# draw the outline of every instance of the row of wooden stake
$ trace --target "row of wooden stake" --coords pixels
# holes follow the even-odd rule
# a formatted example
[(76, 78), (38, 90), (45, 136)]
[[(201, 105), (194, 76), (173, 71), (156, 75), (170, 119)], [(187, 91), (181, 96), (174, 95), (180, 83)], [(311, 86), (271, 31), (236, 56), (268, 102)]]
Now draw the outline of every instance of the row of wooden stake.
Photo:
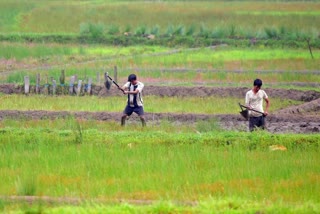
[[(49, 83), (48, 78), (46, 78), (46, 83), (44, 86), (43, 92), (46, 94), (50, 94), (55, 95), (57, 94), (57, 88), (61, 88), (63, 94), (67, 93), (70, 95), (77, 94), (75, 95), (80, 95), (82, 91), (87, 94), (89, 95), (91, 94), (92, 86), (92, 78), (88, 78), (88, 82), (86, 83), (81, 80), (78, 80), (77, 75), (74, 75), (70, 77), (70, 81), (69, 86), (65, 86), (65, 71), (63, 70), (62, 69), (61, 74), (59, 79), (60, 83), (60, 87), (58, 86), (57, 85), (57, 81), (51, 77), (51, 86)], [(30, 93), (30, 88), (31, 88), (29, 76), (25, 76), (24, 79), (24, 91), (25, 95)], [(38, 94), (42, 93), (41, 92), (41, 88), (43, 88), (40, 84), (40, 75), (38, 72), (36, 79), (35, 93)], [(117, 68), (115, 65), (114, 70), (114, 78), (116, 81), (117, 77)], [(109, 73), (105, 72), (104, 75), (104, 82), (109, 81), (107, 77)], [(97, 76), (97, 84), (100, 85), (100, 74), (98, 71)], [(68, 92), (65, 91), (68, 90)]]

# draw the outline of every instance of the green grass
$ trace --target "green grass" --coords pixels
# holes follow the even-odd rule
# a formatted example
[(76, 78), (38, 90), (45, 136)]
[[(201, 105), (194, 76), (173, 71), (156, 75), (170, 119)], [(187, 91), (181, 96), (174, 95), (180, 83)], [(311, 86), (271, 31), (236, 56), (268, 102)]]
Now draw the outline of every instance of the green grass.
[[(315, 83), (320, 81), (317, 71), (320, 65), (318, 60), (320, 56), (318, 50), (313, 50), (314, 59), (312, 59), (307, 49), (273, 49), (264, 47), (238, 48), (221, 47), (214, 49), (203, 48), (199, 49), (177, 49), (154, 46), (144, 46), (122, 47), (103, 46), (59, 45), (55, 44), (47, 45), (36, 44), (32, 45), (16, 43), (0, 43), (3, 49), (2, 56), (9, 61), (1, 65), (3, 72), (7, 69), (13, 69), (13, 71), (4, 73), (0, 78), (1, 82), (22, 83), (24, 76), (29, 75), (31, 83), (35, 84), (36, 73), (41, 73), (42, 81), (46, 75), (58, 79), (62, 69), (66, 69), (66, 76), (67, 82), (71, 75), (77, 74), (80, 80), (91, 76), (95, 82), (97, 73), (102, 74), (107, 71), (112, 75), (114, 66), (118, 66), (118, 77), (124, 81), (130, 73), (135, 72), (143, 82), (151, 84), (162, 84), (191, 85), (199, 83), (208, 85), (221, 84), (237, 84), (241, 85), (251, 83), (258, 75), (265, 83), (284, 84), (291, 88), (290, 83), (294, 82)], [(269, 72), (278, 70), (281, 72)]]
[[(319, 134), (307, 135), (297, 135), (271, 134), (264, 132), (249, 133), (243, 132), (226, 132), (214, 130), (198, 133), (191, 125), (176, 126), (165, 122), (156, 126), (150, 126), (143, 129), (139, 127), (127, 127), (123, 129), (119, 124), (90, 121), (76, 121), (71, 118), (66, 120), (40, 121), (1, 121), (0, 150), (0, 163), (2, 182), (0, 189), (1, 195), (29, 195), (63, 197), (80, 197), (86, 200), (95, 200), (110, 201), (119, 199), (128, 200), (133, 199), (180, 202), (200, 201), (200, 205), (191, 209), (205, 209), (212, 208), (226, 210), (238, 209), (238, 211), (249, 209), (250, 205), (256, 204), (255, 208), (265, 210), (271, 209), (275, 206), (281, 209), (296, 209), (311, 204), (310, 209), (318, 209), (320, 188), (319, 183)], [(269, 151), (269, 145), (278, 144), (287, 147), (288, 151)], [(82, 142), (76, 141), (80, 128), (82, 135)], [(229, 207), (225, 207), (225, 201), (229, 201)], [(165, 202), (164, 208), (171, 208)]]
[[(162, 65), (166, 67), (172, 67), (176, 64), (181, 67), (183, 63), (187, 65), (186, 67), (194, 68), (203, 67), (213, 67), (212, 62), (217, 63), (217, 61), (221, 61), (225, 63), (242, 60), (247, 61), (253, 60), (257, 61), (282, 60), (305, 60), (312, 59), (308, 49), (296, 49), (268, 48), (263, 46), (243, 48), (227, 47), (190, 49), (178, 48), (169, 48), (158, 46), (135, 46), (125, 47), (94, 45), (90, 45), (50, 44), (35, 44), (15, 43), (1, 42), (0, 46), (2, 50), (0, 57), (7, 59), (13, 58), (21, 62), (24, 59), (33, 59), (49, 57), (53, 60), (57, 57), (64, 59), (69, 56), (78, 57), (87, 57), (92, 60), (122, 60), (126, 62), (133, 59), (136, 60), (135, 64), (144, 64), (156, 66)], [(312, 54), (316, 58), (320, 58), (320, 54), (319, 50), (315, 49)]]
[(35, 4), (31, 2), (27, 1), (23, 1), (19, 0), (20, 1), (1, 1), (0, 4), (0, 27), (0, 32), (7, 32), (11, 31), (15, 32), (18, 28), (18, 23), (20, 15), (27, 12), (31, 10), (35, 7)]
[[(1, 95), (0, 97), (1, 103), (0, 110), (34, 110), (57, 111), (77, 111), (100, 112), (122, 112), (126, 104), (127, 100), (127, 96), (119, 97), (110, 97), (84, 96), (80, 97), (70, 96), (41, 96), (35, 95), (31, 96), (17, 95)], [(245, 98), (211, 96), (209, 97), (168, 97), (144, 96), (145, 111), (149, 113), (187, 113), (210, 114), (238, 114), (240, 109), (238, 103), (243, 103)], [(289, 106), (301, 104), (302, 102), (277, 98), (272, 98), (271, 100), (272, 104), (270, 108), (271, 113), (275, 111)]]
[[(52, 120), (0, 120), (0, 195), (71, 197), (83, 199), (83, 203), (76, 205), (48, 203), (41, 199), (33, 203), (13, 202), (0, 198), (0, 212), (9, 213), (231, 213), (320, 213), (319, 134), (273, 134), (265, 132), (227, 132), (220, 129), (216, 121), (201, 121), (194, 124), (175, 124), (165, 120), (142, 128), (129, 123), (126, 127), (121, 127), (118, 122), (67, 119)], [(262, 38), (280, 37), (292, 41), (307, 37), (318, 38), (320, 2), (242, 1), (121, 1), (72, 1), (1, 0), (0, 5), (0, 33), (8, 35), (31, 35), (27, 44), (0, 42), (0, 82), (22, 83), (23, 77), (29, 75), (34, 85), (36, 73), (41, 73), (42, 85), (46, 76), (58, 79), (61, 69), (66, 69), (67, 83), (70, 76), (77, 74), (80, 80), (107, 71), (113, 75), (113, 67), (117, 64), (119, 83), (125, 82), (128, 74), (135, 72), (145, 85), (191, 85), (218, 86), (223, 85), (250, 86), (257, 76), (264, 80), (264, 86), (284, 87), (289, 88), (293, 82), (320, 83), (319, 74), (311, 72), (319, 69), (319, 50), (312, 46), (315, 59), (311, 59), (307, 45), (302, 49), (274, 48), (267, 48), (268, 44), (261, 44), (248, 48), (222, 47), (214, 49), (185, 49), (180, 46), (178, 52), (172, 54), (173, 48), (140, 46), (123, 47), (71, 44), (34, 43), (31, 38), (39, 36), (80, 35), (86, 26), (92, 26), (104, 32), (90, 32), (97, 37), (112, 32), (119, 36), (128, 31), (134, 34), (155, 32), (159, 35), (184, 35), (189, 31), (191, 36), (207, 36), (211, 38), (249, 38), (253, 37)], [(88, 111), (121, 112), (125, 106), (126, 97), (69, 97), (6, 95), (0, 94), (1, 110)], [(203, 98), (185, 98), (145, 96), (145, 112), (180, 113), (239, 114), (238, 102), (243, 102), (243, 98), (223, 98), (214, 96)], [(301, 103), (296, 101), (271, 98), (271, 113), (279, 109)], [(155, 202), (147, 206), (142, 206), (116, 202), (136, 199)], [(274, 144), (286, 146), (287, 151), (270, 151), (269, 146)], [(257, 73), (256, 70), (285, 71), (281, 73), (271, 72)], [(196, 202), (193, 206), (179, 202)], [(242, 71), (228, 73), (224, 70)], [(299, 89), (314, 89), (306, 86)], [(185, 69), (175, 73), (174, 69)], [(296, 73), (292, 71), (308, 71)]]
[[(157, 25), (158, 25), (162, 33), (166, 32), (169, 26), (196, 26), (198, 32), (201, 24), (206, 26), (211, 29), (223, 26), (236, 26), (236, 31), (241, 31), (243, 28), (248, 31), (258, 32), (263, 30), (266, 27), (274, 26), (279, 27), (285, 26), (289, 29), (298, 29), (304, 31), (308, 31), (319, 28), (319, 22), (314, 21), (319, 15), (319, 10), (320, 6), (318, 2), (280, 2), (270, 1), (253, 3), (249, 1), (230, 1), (232, 2), (218, 1), (181, 1), (149, 2), (146, 5), (144, 1), (102, 1), (98, 0), (94, 1), (70, 1), (66, 2), (48, 1), (20, 1), (13, 3), (7, 0), (0, 2), (1, 13), (3, 17), (3, 22), (0, 28), (0, 32), (26, 32), (43, 33), (68, 32), (78, 33), (82, 23), (102, 23), (106, 26), (119, 26), (122, 32), (130, 25), (133, 31), (142, 26), (146, 26), (148, 30)], [(283, 15), (279, 20), (279, 14)], [(77, 17), (72, 15), (77, 13)]]
[(128, 56), (153, 54), (159, 52), (165, 52), (171, 50), (168, 48), (157, 46), (136, 46), (124, 47), (96, 45), (85, 45), (63, 44), (37, 44), (15, 43), (1, 42), (0, 46), (3, 51), (0, 54), (0, 58), (10, 59), (14, 59), (18, 61), (28, 60), (33, 59), (41, 59), (48, 58), (49, 62), (53, 60), (63, 59), (65, 60), (71, 57), (86, 57), (90, 60), (95, 60), (95, 58), (101, 58), (101, 60), (106, 60), (109, 58), (124, 57)]

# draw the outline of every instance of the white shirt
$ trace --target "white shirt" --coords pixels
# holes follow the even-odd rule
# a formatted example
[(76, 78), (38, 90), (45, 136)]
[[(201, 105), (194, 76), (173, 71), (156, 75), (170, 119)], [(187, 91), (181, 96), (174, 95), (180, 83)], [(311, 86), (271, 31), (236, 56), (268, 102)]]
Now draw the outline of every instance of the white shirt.
[[(248, 91), (246, 94), (245, 102), (247, 106), (251, 107), (251, 108), (260, 112), (264, 112), (263, 107), (263, 100), (267, 98), (269, 98), (268, 97), (265, 91), (260, 89), (256, 94), (253, 91), (253, 90)], [(252, 111), (249, 111), (249, 115), (255, 117), (263, 116), (260, 113)]]

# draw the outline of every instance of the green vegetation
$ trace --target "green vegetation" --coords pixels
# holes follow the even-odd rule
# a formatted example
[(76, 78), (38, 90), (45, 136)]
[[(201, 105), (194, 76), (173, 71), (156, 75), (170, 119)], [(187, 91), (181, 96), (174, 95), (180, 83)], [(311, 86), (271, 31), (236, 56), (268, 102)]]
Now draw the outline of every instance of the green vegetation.
[[(253, 4), (249, 1), (198, 1), (165, 1), (161, 2), (151, 1), (147, 4), (143, 1), (81, 1), (67, 1), (69, 3), (53, 1), (26, 1), (22, 0), (13, 2), (6, 0), (0, 2), (2, 21), (0, 26), (1, 40), (16, 41), (43, 41), (96, 43), (130, 45), (135, 44), (182, 45), (193, 46), (207, 46), (213, 43), (221, 43), (221, 39), (232, 39), (223, 41), (227, 43), (241, 45), (249, 43), (238, 40), (255, 38), (264, 39), (274, 39), (273, 44), (291, 46), (301, 46), (306, 39), (310, 39), (314, 47), (320, 42), (318, 38), (319, 32), (319, 22), (315, 21), (320, 17), (320, 6), (319, 2), (296, 2), (260, 1)], [(146, 37), (149, 33), (161, 38), (150, 42)], [(276, 42), (281, 38), (281, 43)]]
[[(175, 126), (164, 121), (159, 125), (149, 126), (144, 129), (130, 125), (124, 129), (119, 124), (93, 121), (78, 121), (71, 118), (66, 120), (16, 121), (7, 120), (1, 121), (0, 150), (0, 159), (2, 183), (0, 192), (5, 195), (30, 195), (60, 197), (80, 197), (86, 200), (94, 199), (107, 202), (121, 199), (125, 200), (136, 199), (144, 201), (151, 200), (172, 202), (177, 201), (185, 203), (199, 201), (199, 205), (195, 207), (185, 206), (181, 209), (195, 209), (201, 212), (210, 208), (200, 206), (205, 204), (211, 208), (231, 211), (235, 209), (243, 210), (256, 209), (267, 211), (274, 208), (294, 210), (307, 205), (302, 200), (312, 205), (309, 210), (318, 210), (320, 188), (318, 178), (319, 147), (320, 135), (278, 135), (261, 132), (252, 133), (240, 132), (224, 132), (217, 129), (201, 130), (202, 126), (192, 125)], [(286, 146), (287, 151), (271, 151), (268, 147), (275, 144)], [(95, 209), (84, 205), (81, 209)], [(225, 208), (225, 201), (229, 202), (230, 206)], [(164, 203), (167, 210), (171, 207)], [(171, 208), (178, 209), (177, 204)], [(249, 206), (255, 204), (254, 208)]]
[[(99, 121), (69, 118), (49, 120), (0, 119), (0, 212), (7, 213), (248, 213), (320, 213), (320, 161), (319, 150), (320, 134), (273, 134), (261, 131), (251, 133), (222, 130), (214, 119), (181, 124), (166, 120), (151, 122), (143, 128), (130, 121), (126, 127), (121, 127), (118, 121)], [(86, 83), (90, 76), (97, 85), (96, 77), (106, 72), (113, 76), (115, 65), (118, 70), (118, 83), (124, 83), (129, 73), (136, 73), (141, 81), (147, 85), (206, 86), (252, 86), (252, 80), (258, 77), (264, 81), (264, 88), (289, 88), (320, 91), (320, 60), (320, 5), (319, 1), (158, 1), (70, 0), (66, 1), (36, 0), (0, 0), (0, 83), (14, 83), (17, 88), (22, 86), (24, 76), (29, 76), (33, 87), (37, 73), (41, 74), (41, 86), (52, 78), (58, 81), (62, 69), (66, 72), (66, 86), (73, 74)], [(0, 110), (23, 110), (109, 112), (121, 112), (125, 105), (126, 97), (15, 95), (0, 94)], [(238, 102), (243, 102), (244, 97), (167, 97), (145, 96), (145, 112), (159, 113), (238, 114)], [(270, 113), (302, 102), (273, 98)], [(37, 196), (33, 203), (8, 200), (10, 196)], [(273, 144), (282, 147), (284, 151), (270, 149)], [(78, 199), (80, 204), (72, 205), (72, 199)]]
[[(205, 68), (219, 68), (225, 63), (244, 61), (244, 62), (251, 61), (259, 61), (282, 60), (286, 61), (291, 60), (304, 60), (311, 65), (309, 69), (316, 69), (318, 64), (312, 60), (308, 50), (299, 49), (269, 48), (262, 46), (242, 48), (238, 48), (223, 46), (208, 48), (189, 49), (181, 48), (169, 48), (158, 46), (139, 46), (123, 47), (111, 46), (93, 45), (89, 46), (85, 45), (37, 44), (13, 43), (1, 42), (0, 46), (2, 50), (0, 57), (6, 59), (14, 59), (18, 61), (46, 59), (47, 63), (58, 61), (58, 59), (65, 63), (72, 57), (74, 61), (80, 60), (93, 61), (105, 60), (111, 63), (118, 62), (122, 65), (121, 61), (126, 64), (133, 60), (136, 65), (143, 64), (149, 66), (158, 67), (161, 65), (165, 67), (181, 67), (184, 63), (191, 68), (199, 68), (201, 64)], [(313, 57), (320, 58), (320, 53), (317, 49), (313, 51)], [(288, 70), (294, 70), (289, 67)]]
[[(207, 85), (238, 85), (249, 84), (257, 75), (266, 82), (278, 83), (279, 87), (297, 87), (289, 83), (295, 82), (314, 83), (319, 82), (319, 74), (313, 72), (319, 69), (319, 24), (318, 20), (320, 4), (316, 1), (305, 2), (263, 1), (253, 3), (249, 1), (163, 1), (159, 2), (129, 1), (68, 1), (68, 3), (56, 1), (27, 1), (21, 0), (13, 2), (6, 0), (0, 2), (1, 13), (0, 38), (0, 46), (1, 50), (0, 57), (3, 61), (0, 66), (1, 75), (0, 82), (22, 83), (24, 75), (34, 75), (30, 81), (34, 83), (36, 73), (56, 78), (60, 75), (61, 69), (66, 69), (67, 77), (76, 73), (80, 78), (95, 77), (97, 72), (104, 72), (118, 66), (119, 78), (124, 78), (134, 70), (146, 82), (157, 84), (193, 85), (200, 82)], [(228, 47), (203, 48), (227, 43)], [(312, 89), (313, 86), (306, 84), (298, 89)], [(146, 38), (150, 34), (156, 35), (154, 39)], [(184, 69), (184, 73), (172, 71), (177, 69)], [(308, 50), (308, 40), (313, 54)], [(257, 72), (255, 71), (278, 71), (283, 72)], [(203, 70), (208, 72), (195, 72), (195, 70)], [(224, 72), (229, 70), (242, 72)], [(199, 46), (201, 49), (191, 49)]]
[[(224, 47), (192, 49), (174, 48), (167, 48), (156, 46), (139, 46), (121, 47), (107, 46), (61, 45), (53, 44), (49, 45), (37, 44), (32, 45), (16, 43), (0, 43), (0, 47), (4, 50), (0, 54), (9, 61), (1, 65), (3, 70), (13, 69), (7, 65), (18, 66), (16, 71), (6, 72), (0, 76), (0, 81), (4, 83), (23, 83), (24, 76), (29, 75), (31, 84), (35, 84), (36, 73), (40, 73), (42, 78), (42, 85), (45, 80), (45, 75), (58, 80), (62, 69), (66, 69), (66, 81), (68, 82), (71, 75), (77, 74), (79, 79), (85, 80), (89, 77), (93, 78), (94, 84), (99, 71), (101, 76), (106, 71), (113, 75), (113, 68), (116, 64), (118, 71), (118, 78), (125, 82), (127, 75), (133, 72), (137, 73), (142, 81), (148, 84), (194, 85), (198, 83), (210, 85), (225, 85), (232, 84), (237, 85), (250, 84), (257, 75), (267, 83), (281, 83), (288, 88), (292, 87), (289, 83), (296, 82), (313, 83), (320, 82), (318, 69), (320, 65), (318, 60), (313, 60), (307, 50), (297, 49), (287, 49), (283, 48), (273, 49), (262, 46), (261, 47), (241, 48)], [(313, 55), (316, 59), (320, 57), (320, 50), (314, 50)], [(25, 65), (30, 65), (30, 69), (24, 69)], [(302, 88), (311, 88), (307, 84)]]
[[(100, 112), (122, 112), (125, 106), (127, 100), (126, 96), (120, 97), (110, 97), (82, 96), (78, 97), (72, 96), (61, 96), (57, 97), (53, 96), (40, 96), (36, 95), (32, 96), (18, 95), (1, 95), (0, 98), (1, 103), (0, 110), (6, 110), (10, 109), (21, 110), (36, 110), (59, 111), (70, 111), (72, 112), (77, 111)], [(237, 114), (239, 109), (238, 104), (239, 102), (243, 103), (244, 102), (243, 98), (211, 96), (209, 97), (168, 97), (146, 96), (144, 98), (146, 104), (145, 107), (145, 111), (151, 113), (188, 113), (211, 114)], [(271, 112), (293, 105), (301, 104), (302, 102), (291, 100), (285, 100), (278, 98), (272, 98), (272, 105), (270, 111)]]
[(39, 58), (43, 60), (53, 60), (62, 59), (66, 61), (71, 57), (87, 57), (87, 60), (97, 57), (108, 59), (109, 58), (128, 57), (126, 56), (143, 55), (141, 54), (147, 55), (157, 53), (167, 52), (173, 49), (157, 46), (143, 46), (121, 47), (112, 46), (94, 45), (90, 45), (61, 44), (51, 43), (50, 45), (46, 44), (39, 44), (17, 43), (1, 42), (0, 46), (3, 51), (0, 53), (0, 57), (5, 59), (9, 59), (13, 58), (19, 61), (34, 59), (35, 60)]
[[(146, 4), (142, 1), (81, 1), (84, 3), (79, 3), (79, 1), (69, 1), (66, 3), (47, 1), (17, 1), (13, 2), (6, 0), (1, 1), (3, 21), (2, 32), (18, 30), (11, 27), (13, 22), (19, 27), (20, 31), (27, 32), (47, 33), (62, 32), (79, 32), (79, 26), (83, 23), (88, 21), (104, 23), (107, 26), (120, 26), (124, 30), (130, 29), (129, 25), (134, 29), (142, 26), (151, 27), (157, 24), (164, 32), (169, 23), (174, 26), (178, 26), (182, 24), (192, 26), (201, 23), (210, 27), (220, 26), (224, 23), (229, 27), (232, 23), (236, 26), (242, 26), (245, 22), (247, 26), (252, 26), (263, 29), (268, 24), (272, 26), (286, 26), (304, 29), (319, 24), (313, 22), (312, 17), (316, 17), (320, 15), (318, 2), (293, 2), (288, 6), (287, 2), (255, 2), (257, 3), (235, 1), (231, 2), (217, 1), (213, 3), (210, 1), (180, 1), (150, 2)], [(291, 17), (300, 18), (296, 15), (301, 15), (299, 22), (295, 25), (287, 23), (292, 23)], [(279, 13), (284, 17), (283, 21), (278, 19)], [(268, 17), (270, 22), (265, 24), (264, 20)], [(252, 15), (258, 20), (252, 20)], [(12, 7), (14, 10), (9, 12)], [(179, 12), (183, 9), (184, 13)]]

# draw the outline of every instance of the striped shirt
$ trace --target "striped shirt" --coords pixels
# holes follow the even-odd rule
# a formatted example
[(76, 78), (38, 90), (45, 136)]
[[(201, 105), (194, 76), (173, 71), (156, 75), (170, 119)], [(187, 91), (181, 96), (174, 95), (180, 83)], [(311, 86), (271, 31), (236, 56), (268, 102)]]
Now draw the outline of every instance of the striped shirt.
[(127, 82), (124, 86), (126, 89), (127, 87), (129, 91), (133, 91), (137, 90), (140, 91), (136, 94), (128, 94), (128, 105), (132, 106), (130, 107), (139, 106), (143, 106), (142, 89), (143, 91), (144, 85), (142, 82), (137, 81), (136, 85), (134, 85), (129, 82)]

